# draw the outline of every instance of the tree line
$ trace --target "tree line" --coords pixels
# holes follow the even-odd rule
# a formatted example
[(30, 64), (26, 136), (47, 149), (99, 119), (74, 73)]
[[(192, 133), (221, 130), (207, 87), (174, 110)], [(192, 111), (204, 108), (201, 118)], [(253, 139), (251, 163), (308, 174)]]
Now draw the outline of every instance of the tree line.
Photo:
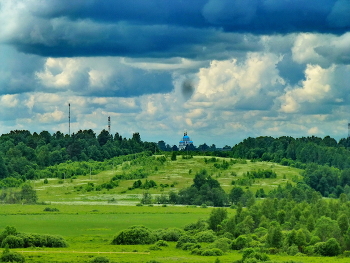
[(38, 133), (34, 132), (33, 134), (26, 130), (16, 130), (0, 136), (0, 180), (9, 177), (25, 180), (28, 179), (34, 179), (39, 171), (49, 167), (69, 161), (101, 161), (118, 156), (139, 153), (145, 151), (155, 152), (157, 148), (157, 144), (142, 141), (139, 133), (134, 133), (131, 139), (123, 138), (118, 132), (114, 136), (104, 129), (97, 136), (93, 130), (88, 130), (81, 130), (71, 135), (65, 134), (58, 131), (52, 134), (46, 131)]

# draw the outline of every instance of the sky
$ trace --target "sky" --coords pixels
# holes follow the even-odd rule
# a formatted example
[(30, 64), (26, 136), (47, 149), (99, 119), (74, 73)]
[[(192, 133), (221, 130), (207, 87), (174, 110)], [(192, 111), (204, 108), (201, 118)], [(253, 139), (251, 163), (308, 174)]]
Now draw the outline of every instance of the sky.
[(139, 132), (142, 140), (156, 142), (163, 140), (171, 146), (179, 142), (186, 130), (196, 146), (205, 143), (219, 147), (235, 145), (247, 137), (270, 136), (274, 137), (287, 136), (299, 137), (315, 135), (322, 138), (328, 135), (338, 140), (347, 137), (350, 116), (350, 0), (318, 0), (316, 5), (314, 1), (295, 0), (61, 0), (0, 0), (0, 134), (8, 133), (12, 130), (47, 131), (68, 133), (68, 103), (71, 103), (71, 132), (92, 128), (98, 134), (107, 127), (109, 115), (111, 119), (111, 133), (119, 132), (123, 137), (130, 138), (134, 132)]

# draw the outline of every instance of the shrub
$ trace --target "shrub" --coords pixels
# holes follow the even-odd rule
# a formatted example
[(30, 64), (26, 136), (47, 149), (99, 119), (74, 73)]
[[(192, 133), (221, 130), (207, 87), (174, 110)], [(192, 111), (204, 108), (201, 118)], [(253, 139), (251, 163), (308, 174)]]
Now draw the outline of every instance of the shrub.
[(191, 252), (192, 255), (201, 255), (203, 251), (202, 249), (198, 248), (194, 248)]
[(213, 248), (217, 248), (223, 251), (223, 252), (227, 252), (230, 248), (232, 241), (230, 239), (226, 238), (220, 238), (213, 242), (214, 243), (210, 246)]
[(201, 245), (196, 243), (185, 243), (182, 245), (182, 249), (185, 250), (192, 250), (197, 248), (198, 249), (202, 248), (201, 247)]
[(325, 255), (323, 256), (336, 256), (340, 254), (341, 253), (341, 249), (340, 245), (336, 239), (335, 238), (331, 238), (326, 241), (324, 249)]
[(314, 246), (306, 246), (303, 250), (303, 252), (307, 255), (312, 256), (310, 255), (314, 255)]
[(158, 233), (157, 234), (159, 239), (167, 241), (178, 241), (181, 236), (183, 235), (184, 231), (182, 229), (176, 228), (171, 228), (163, 230), (162, 230)]
[(206, 230), (208, 231), (203, 231), (196, 234), (195, 236), (198, 242), (202, 242), (211, 243), (215, 241), (217, 237), (216, 236), (213, 230)]
[(68, 245), (65, 240), (61, 237), (56, 235), (43, 235), (42, 238), (44, 240), (45, 244), (41, 246), (50, 247), (68, 247)]
[(161, 246), (159, 247), (163, 246), (165, 247), (169, 246), (167, 242), (163, 240), (158, 240), (160, 241), (157, 241), (155, 245), (157, 246)]
[(257, 252), (255, 249), (251, 248), (247, 248), (243, 250), (243, 253), (242, 262), (248, 262), (252, 259), (251, 263), (252, 261), (253, 263), (255, 259), (256, 261), (257, 262), (263, 261), (268, 261), (269, 259), (269, 258), (265, 253)]
[(208, 249), (204, 250), (201, 254), (203, 256), (221, 256), (223, 255), (223, 251), (217, 248), (211, 248), (213, 249)]
[(0, 260), (2, 261), (0, 262), (17, 262), (21, 263), (25, 262), (25, 259), (23, 255), (17, 252), (4, 251), (4, 252), (1, 256)]
[(231, 240), (235, 239), (234, 238), (233, 234), (232, 234), (229, 232), (225, 232), (224, 234), (219, 237), (223, 237), (227, 238)]
[(2, 240), (4, 239), (9, 235), (17, 235), (17, 231), (15, 227), (11, 226), (6, 226), (4, 231), (0, 234), (0, 242), (4, 241)]
[(96, 257), (89, 262), (93, 263), (108, 263), (110, 262), (108, 258), (100, 256)]
[(325, 242), (319, 242), (314, 245), (314, 250), (315, 254), (319, 255), (323, 255), (325, 252), (324, 253)]
[(112, 244), (119, 245), (125, 245), (146, 244), (151, 244), (155, 242), (156, 238), (152, 231), (144, 226), (133, 226), (128, 229), (123, 230), (117, 234), (117, 236), (112, 240)]
[(293, 246), (288, 247), (287, 252), (287, 254), (292, 256), (296, 255), (299, 251), (298, 247), (295, 245), (291, 245)]
[(55, 208), (46, 207), (44, 210), (44, 211), (51, 212), (59, 212), (59, 209)]
[(186, 231), (193, 233), (201, 232), (202, 231), (207, 230), (208, 226), (207, 222), (201, 219), (200, 219), (195, 223), (191, 223), (185, 226), (184, 229)]
[(184, 235), (182, 236), (181, 236), (177, 243), (176, 248), (182, 248), (183, 244), (188, 243), (197, 243), (197, 240), (193, 237), (188, 235)]
[(7, 246), (10, 248), (23, 248), (24, 244), (24, 242), (22, 238), (13, 235), (9, 235), (5, 238), (4, 238), (1, 244), (1, 248), (2, 246), (3, 248)]
[(241, 235), (237, 237), (232, 243), (232, 249), (235, 250), (240, 250), (248, 246), (249, 242), (249, 240), (246, 235)]

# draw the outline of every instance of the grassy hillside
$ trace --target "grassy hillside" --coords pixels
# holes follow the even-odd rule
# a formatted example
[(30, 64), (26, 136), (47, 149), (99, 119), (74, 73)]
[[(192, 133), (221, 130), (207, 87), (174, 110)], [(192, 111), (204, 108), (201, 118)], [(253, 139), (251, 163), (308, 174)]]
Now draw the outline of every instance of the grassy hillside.
[[(44, 179), (33, 181), (33, 186), (37, 190), (39, 201), (56, 203), (55, 202), (71, 204), (83, 204), (87, 202), (98, 205), (110, 204), (129, 205), (133, 205), (139, 202), (144, 189), (135, 189), (129, 190), (137, 179), (129, 180), (120, 180), (119, 186), (109, 190), (105, 189), (99, 191), (87, 189), (87, 185), (92, 183), (94, 187), (110, 181), (113, 176), (132, 173), (141, 170), (145, 170), (148, 175), (147, 180), (153, 180), (157, 183), (157, 187), (147, 190), (152, 194), (157, 195), (171, 191), (178, 191), (193, 184), (193, 180), (195, 173), (205, 168), (212, 177), (218, 180), (225, 191), (228, 192), (233, 187), (232, 182), (243, 178), (244, 174), (250, 171), (268, 169), (273, 171), (277, 174), (277, 178), (261, 179), (256, 179), (249, 188), (255, 193), (257, 189), (263, 188), (267, 192), (281, 184), (288, 182), (292, 183), (300, 179), (300, 169), (284, 166), (269, 162), (236, 161), (228, 158), (217, 158), (197, 156), (190, 159), (183, 159), (178, 156), (176, 161), (171, 161), (168, 156), (165, 162), (158, 162), (154, 159), (161, 158), (161, 156), (156, 156), (127, 162), (113, 167), (109, 170), (101, 172), (95, 175), (76, 175), (68, 179), (48, 179), (48, 183), (44, 184)], [(229, 164), (227, 169), (216, 168), (214, 164), (221, 164), (225, 159)], [(141, 179), (143, 183), (147, 179)], [(241, 187), (249, 187), (245, 185)]]

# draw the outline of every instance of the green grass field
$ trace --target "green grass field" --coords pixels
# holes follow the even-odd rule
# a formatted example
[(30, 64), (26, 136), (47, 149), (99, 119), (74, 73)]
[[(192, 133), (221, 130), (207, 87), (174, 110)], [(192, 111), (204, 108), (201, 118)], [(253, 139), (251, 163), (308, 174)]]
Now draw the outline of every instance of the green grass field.
[[(172, 227), (182, 228), (187, 224), (194, 222), (201, 218), (208, 218), (211, 208), (175, 207), (176, 206), (158, 207), (157, 206), (151, 207), (145, 206), (141, 207), (135, 206), (131, 207), (125, 206), (104, 206), (100, 207), (92, 206), (63, 205), (51, 206), (61, 210), (56, 213), (42, 211), (47, 206), (37, 205), (5, 205), (1, 207), (0, 218), (0, 229), (4, 228), (8, 225), (13, 225), (21, 232), (44, 234), (52, 234), (65, 236), (94, 235), (105, 235), (111, 237), (121, 230), (133, 225), (144, 225), (152, 229)], [(233, 213), (235, 211), (229, 208), (229, 212)]]

